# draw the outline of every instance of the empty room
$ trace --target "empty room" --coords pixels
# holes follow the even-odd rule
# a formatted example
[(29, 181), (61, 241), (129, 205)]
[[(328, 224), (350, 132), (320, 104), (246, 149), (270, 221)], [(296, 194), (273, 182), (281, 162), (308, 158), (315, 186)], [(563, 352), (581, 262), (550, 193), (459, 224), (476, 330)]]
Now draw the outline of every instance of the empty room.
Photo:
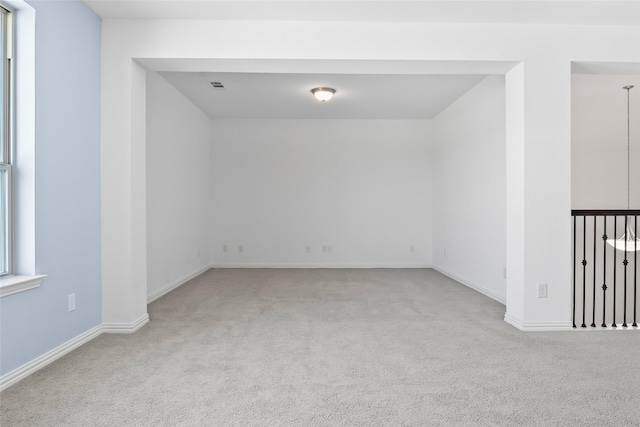
[(215, 1), (2, 0), (3, 95), (0, 218), (3, 222), (0, 291), (0, 423), (4, 426), (151, 426), (640, 425), (637, 307), (638, 218), (640, 209), (640, 1)]

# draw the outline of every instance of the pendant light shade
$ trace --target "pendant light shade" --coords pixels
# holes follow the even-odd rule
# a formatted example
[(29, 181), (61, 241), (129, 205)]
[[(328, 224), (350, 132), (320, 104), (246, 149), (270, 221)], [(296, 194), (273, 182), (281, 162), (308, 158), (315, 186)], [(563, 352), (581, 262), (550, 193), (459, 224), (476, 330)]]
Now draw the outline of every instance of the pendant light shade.
[[(640, 250), (640, 238), (637, 238), (631, 226), (631, 222), (629, 217), (625, 217), (625, 221), (627, 225), (626, 228), (625, 233), (616, 239), (608, 239), (607, 243), (616, 249), (627, 252), (634, 252)], [(627, 210), (631, 209), (630, 208), (630, 158), (631, 160), (630, 151), (630, 90), (635, 86), (631, 85), (628, 85), (623, 87), (627, 92)], [(637, 228), (637, 223), (635, 225)]]
[(630, 252), (640, 251), (640, 238), (636, 237), (632, 229), (630, 224), (628, 224), (625, 233), (617, 239), (608, 239), (607, 242), (608, 244), (616, 249), (623, 251)]
[(335, 94), (336, 90), (332, 88), (323, 87), (319, 87), (311, 90), (311, 92), (318, 101), (322, 102), (326, 102), (330, 100), (333, 96)]

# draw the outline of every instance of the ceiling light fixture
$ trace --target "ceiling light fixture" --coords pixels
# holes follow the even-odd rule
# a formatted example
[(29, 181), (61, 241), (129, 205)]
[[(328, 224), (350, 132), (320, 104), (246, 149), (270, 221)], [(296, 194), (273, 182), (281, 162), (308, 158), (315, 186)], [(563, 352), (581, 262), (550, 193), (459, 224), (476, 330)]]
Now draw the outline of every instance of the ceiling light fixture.
[(336, 90), (332, 88), (324, 87), (319, 87), (311, 90), (311, 92), (317, 100), (324, 103), (325, 102), (329, 101), (336, 92)]
[[(617, 249), (628, 252), (640, 251), (640, 238), (637, 238), (632, 229), (629, 217), (625, 217), (625, 222), (626, 226), (625, 233), (617, 239), (608, 239), (607, 243)], [(629, 96), (630, 90), (635, 86), (631, 85), (622, 87), (627, 91), (627, 210), (630, 210), (630, 175), (631, 177), (630, 168), (630, 117), (630, 94)]]

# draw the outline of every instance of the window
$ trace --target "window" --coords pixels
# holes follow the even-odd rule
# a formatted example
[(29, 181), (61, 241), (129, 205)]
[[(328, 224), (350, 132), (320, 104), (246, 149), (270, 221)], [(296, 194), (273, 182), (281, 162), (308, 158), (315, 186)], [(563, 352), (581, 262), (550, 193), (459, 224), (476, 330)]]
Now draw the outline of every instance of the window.
[[(36, 275), (35, 260), (35, 104), (35, 9), (23, 0), (0, 0), (0, 152), (0, 298), (39, 287), (45, 275)], [(11, 76), (21, 76), (16, 80)], [(16, 240), (20, 243), (19, 247), (15, 244)], [(16, 169), (19, 168), (19, 179)], [(18, 134), (20, 139), (16, 140)]]
[(12, 228), (12, 183), (13, 171), (12, 164), (11, 111), (11, 59), (12, 47), (11, 40), (12, 30), (11, 13), (0, 6), (0, 54), (1, 58), (0, 71), (0, 92), (1, 96), (0, 109), (0, 276), (12, 273)]

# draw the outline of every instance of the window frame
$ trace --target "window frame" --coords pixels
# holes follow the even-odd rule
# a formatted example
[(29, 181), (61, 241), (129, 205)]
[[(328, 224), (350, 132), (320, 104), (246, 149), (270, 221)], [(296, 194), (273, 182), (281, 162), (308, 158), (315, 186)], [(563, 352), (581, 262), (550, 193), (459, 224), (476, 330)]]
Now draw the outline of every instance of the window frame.
[[(11, 42), (8, 46), (11, 60), (9, 70), (11, 76), (9, 98), (11, 112), (9, 116), (12, 171), (11, 207), (12, 223), (11, 231), (12, 245), (10, 254), (12, 258), (11, 267), (13, 273), (0, 276), (0, 298), (37, 288), (41, 285), (46, 275), (36, 274), (35, 257), (35, 101), (35, 38), (36, 16), (35, 9), (24, 0), (0, 0), (0, 5), (10, 13), (10, 30)], [(20, 75), (20, 80), (14, 77)]]
[(0, 3), (1, 36), (2, 40), (0, 47), (0, 67), (2, 71), (2, 78), (0, 82), (2, 86), (2, 113), (0, 117), (2, 124), (0, 135), (0, 171), (6, 174), (6, 186), (4, 190), (6, 198), (0, 201), (0, 209), (6, 209), (0, 216), (3, 220), (0, 227), (4, 228), (4, 238), (0, 243), (4, 255), (0, 262), (0, 277), (6, 277), (14, 274), (14, 229), (13, 212), (14, 200), (13, 196), (14, 180), (14, 160), (13, 155), (14, 151), (13, 124), (13, 92), (12, 77), (13, 73), (12, 64), (14, 34), (13, 33), (13, 10)]

